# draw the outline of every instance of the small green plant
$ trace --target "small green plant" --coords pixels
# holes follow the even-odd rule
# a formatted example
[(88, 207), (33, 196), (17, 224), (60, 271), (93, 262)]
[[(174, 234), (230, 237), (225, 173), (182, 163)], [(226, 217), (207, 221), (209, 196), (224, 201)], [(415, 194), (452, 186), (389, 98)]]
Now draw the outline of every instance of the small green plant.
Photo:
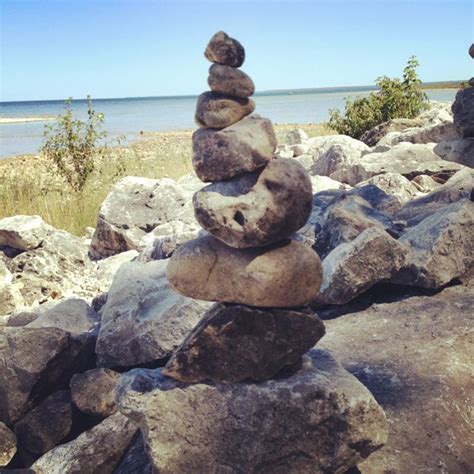
[(358, 139), (368, 130), (379, 124), (395, 118), (413, 118), (428, 108), (428, 98), (421, 86), (421, 81), (418, 76), (416, 70), (419, 64), (417, 60), (413, 55), (408, 61), (403, 73), (403, 79), (395, 78), (390, 78), (386, 76), (379, 77), (376, 81), (378, 89), (367, 97), (352, 99), (345, 99), (345, 112), (343, 116), (338, 109), (331, 109), (328, 125), (339, 133)]
[(82, 193), (88, 179), (94, 170), (97, 160), (104, 159), (107, 149), (107, 144), (105, 140), (108, 132), (102, 130), (104, 119), (104, 114), (96, 112), (93, 107), (92, 100), (88, 95), (87, 100), (87, 122), (74, 117), (72, 109), (72, 97), (66, 101), (66, 113), (58, 115), (55, 125), (46, 125), (44, 133), (45, 141), (40, 151), (53, 165), (54, 170), (68, 183), (75, 192)]

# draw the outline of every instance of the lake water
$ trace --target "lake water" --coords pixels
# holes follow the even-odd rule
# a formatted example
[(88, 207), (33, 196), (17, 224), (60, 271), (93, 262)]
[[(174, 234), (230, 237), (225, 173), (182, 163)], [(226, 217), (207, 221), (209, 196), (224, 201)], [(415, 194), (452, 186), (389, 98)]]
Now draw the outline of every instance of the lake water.
[[(196, 97), (152, 97), (148, 98), (98, 99), (93, 102), (95, 110), (105, 114), (105, 128), (112, 137), (122, 135), (128, 140), (132, 140), (142, 131), (158, 131), (196, 127), (193, 120), (196, 101)], [(298, 92), (264, 93), (254, 96), (257, 105), (256, 112), (271, 119), (275, 123), (319, 123), (327, 120), (329, 108), (344, 108), (344, 97), (358, 97), (370, 93), (359, 89), (345, 89), (336, 91)], [(0, 124), (0, 158), (21, 154), (37, 152), (43, 140), (43, 130), (46, 122)], [(64, 111), (64, 101), (37, 101), (33, 102), (0, 102), (0, 118), (56, 116)], [(430, 99), (444, 102), (453, 101), (456, 92), (455, 88), (426, 91)], [(86, 101), (74, 101), (73, 108), (78, 116), (85, 117)]]

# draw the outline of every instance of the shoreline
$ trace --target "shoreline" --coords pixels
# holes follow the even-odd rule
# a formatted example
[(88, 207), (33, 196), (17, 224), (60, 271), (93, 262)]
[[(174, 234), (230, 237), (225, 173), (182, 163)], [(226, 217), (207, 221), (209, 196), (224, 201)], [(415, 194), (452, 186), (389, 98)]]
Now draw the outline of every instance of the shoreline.
[(52, 117), (47, 116), (43, 117), (3, 117), (5, 118), (0, 117), (0, 124), (9, 124), (26, 123), (33, 122), (50, 121), (55, 119), (55, 117)]

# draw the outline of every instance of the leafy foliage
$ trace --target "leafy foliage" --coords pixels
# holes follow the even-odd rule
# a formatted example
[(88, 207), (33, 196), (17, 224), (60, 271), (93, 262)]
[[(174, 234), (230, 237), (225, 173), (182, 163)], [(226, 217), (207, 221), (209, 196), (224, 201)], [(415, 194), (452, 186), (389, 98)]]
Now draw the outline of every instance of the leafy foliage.
[(403, 73), (403, 79), (382, 76), (375, 81), (379, 90), (366, 97), (354, 99), (345, 99), (345, 112), (343, 116), (338, 109), (331, 109), (328, 125), (338, 132), (358, 139), (368, 130), (379, 124), (395, 118), (414, 118), (424, 110), (428, 108), (428, 97), (420, 87), (421, 81), (418, 76), (416, 70), (419, 64), (417, 59), (413, 56), (408, 61)]

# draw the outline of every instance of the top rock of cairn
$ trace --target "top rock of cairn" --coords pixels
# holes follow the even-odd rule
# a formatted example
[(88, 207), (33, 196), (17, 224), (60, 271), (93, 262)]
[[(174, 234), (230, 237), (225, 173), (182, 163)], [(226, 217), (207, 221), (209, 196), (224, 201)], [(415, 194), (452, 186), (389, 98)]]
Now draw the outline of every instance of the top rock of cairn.
[(245, 57), (245, 51), (242, 45), (236, 40), (230, 37), (224, 31), (218, 31), (211, 39), (206, 49), (204, 54), (207, 59), (212, 62), (236, 68), (240, 67), (244, 63)]

